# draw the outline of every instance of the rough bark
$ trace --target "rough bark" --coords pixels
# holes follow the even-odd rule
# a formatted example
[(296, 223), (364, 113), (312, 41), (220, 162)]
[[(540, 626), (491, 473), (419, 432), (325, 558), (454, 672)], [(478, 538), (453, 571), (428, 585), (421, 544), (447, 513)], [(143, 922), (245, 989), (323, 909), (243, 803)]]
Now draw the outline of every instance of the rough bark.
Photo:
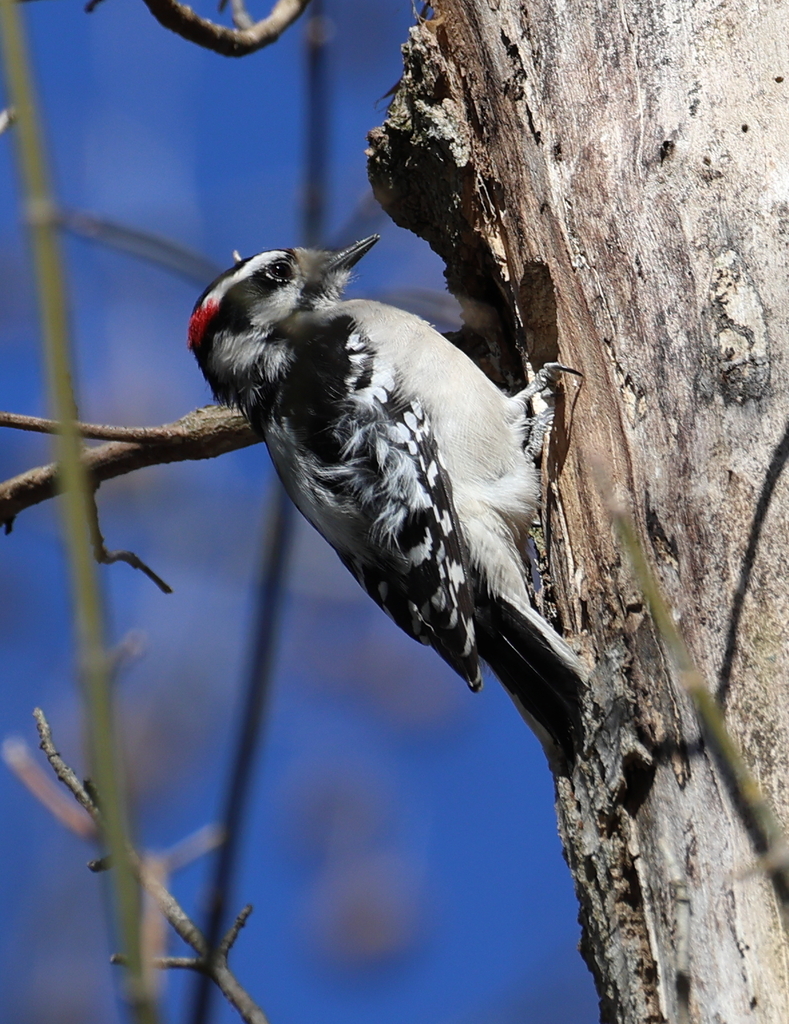
[(705, 1022), (789, 1021), (787, 942), (773, 889), (756, 871), (753, 841), (665, 656), (618, 546), (589, 467), (601, 457), (630, 502), (644, 545), (700, 667), (725, 699), (729, 723), (784, 822), (789, 818), (785, 624), (789, 607), (789, 506), (782, 466), (788, 451), (786, 252), (789, 241), (789, 65), (785, 4), (654, 0), (637, 4), (503, 0), (436, 0), (433, 18), (414, 28), (404, 50), (405, 71), (384, 126), (371, 134), (370, 175), (378, 197), (395, 220), (426, 238), (446, 262), (449, 286), (465, 303), (470, 331), (461, 340), (504, 385), (521, 377), (523, 355), (537, 365), (553, 357), (584, 372), (583, 386), (561, 405), (544, 470), (544, 525), (559, 623), (595, 668), (585, 703), (587, 742), (571, 777), (557, 779), (558, 821), (581, 905), (582, 951), (597, 980), (603, 1020), (633, 1024), (682, 1020)]

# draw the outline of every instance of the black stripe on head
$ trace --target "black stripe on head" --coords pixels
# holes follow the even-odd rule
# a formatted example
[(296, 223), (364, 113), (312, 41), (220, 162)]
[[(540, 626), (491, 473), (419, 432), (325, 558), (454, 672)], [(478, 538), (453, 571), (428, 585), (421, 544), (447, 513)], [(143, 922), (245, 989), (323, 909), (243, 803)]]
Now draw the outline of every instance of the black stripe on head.
[[(272, 250), (272, 260), (250, 273), (245, 273), (245, 268), (267, 252), (240, 261), (217, 277), (204, 291), (195, 305), (189, 325), (188, 345), (199, 359), (205, 360), (210, 349), (213, 338), (218, 330), (227, 330), (233, 333), (247, 332), (251, 326), (249, 309), (257, 301), (266, 297), (293, 280), (296, 272), (294, 250)], [(222, 283), (237, 277), (235, 282), (224, 289)]]
[(222, 273), (207, 286), (196, 302), (193, 311), (193, 315), (195, 314), (212, 292), (219, 289), (219, 287), (227, 278), (238, 274), (241, 269), (250, 262), (253, 257), (249, 257), (236, 263)]
[[(216, 326), (238, 334), (251, 330), (251, 320), (250, 311), (277, 291), (291, 283), (296, 275), (295, 256), (293, 250), (276, 250), (276, 258), (249, 273), (240, 275), (239, 279), (227, 289), (220, 301), (219, 319)], [(237, 275), (241, 269), (240, 265), (234, 268)], [(274, 257), (274, 251), (270, 255)]]
[(204, 358), (210, 348), (210, 343), (218, 327), (217, 318), (224, 303), (224, 295), (218, 299), (210, 299), (213, 292), (221, 291), (221, 284), (228, 278), (236, 274), (249, 262), (250, 258), (240, 261), (222, 273), (207, 286), (196, 302), (189, 322), (188, 335), (188, 347), (199, 358)]
[(247, 280), (253, 281), (262, 291), (269, 292), (281, 285), (291, 282), (295, 275), (295, 253), (291, 250), (282, 250), (283, 256), (270, 262), (254, 272)]

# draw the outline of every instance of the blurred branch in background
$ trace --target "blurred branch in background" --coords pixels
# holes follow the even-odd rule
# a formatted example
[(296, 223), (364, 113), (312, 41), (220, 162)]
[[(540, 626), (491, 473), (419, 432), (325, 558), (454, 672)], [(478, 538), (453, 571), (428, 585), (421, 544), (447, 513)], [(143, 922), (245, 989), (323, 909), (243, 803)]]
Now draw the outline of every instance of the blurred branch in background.
[(332, 33), (332, 24), (325, 14), (323, 0), (313, 0), (313, 6), (304, 28), (304, 47), (306, 90), (306, 104), (304, 132), (305, 164), (302, 199), (302, 223), (303, 245), (317, 249), (324, 243), (327, 197), (327, 177), (330, 106), (327, 60), (327, 46)]
[[(220, 941), (224, 928), (242, 836), (242, 830), (258, 751), (273, 669), (281, 615), (283, 594), (293, 531), (293, 508), (279, 481), (274, 479), (268, 538), (261, 567), (251, 639), (251, 651), (245, 697), (239, 721), (239, 731), (234, 750), (234, 760), (228, 779), (222, 818), (223, 843), (219, 850), (207, 898), (208, 914), (205, 945), (220, 958), (224, 955)], [(195, 1024), (207, 1020), (211, 1003), (211, 973), (203, 972), (195, 987), (191, 1017)]]
[(387, 223), (387, 216), (372, 191), (368, 190), (361, 196), (352, 212), (340, 229), (333, 234), (332, 241), (332, 248), (342, 249), (365, 237), (375, 233), (379, 233), (383, 224)]
[(728, 729), (723, 711), (694, 661), (684, 638), (677, 625), (674, 613), (662, 592), (656, 576), (648, 562), (633, 521), (622, 502), (616, 498), (612, 482), (601, 464), (596, 467), (598, 486), (619, 534), (620, 543), (628, 556), (655, 626), (673, 662), (681, 682), (691, 699), (708, 742), (725, 769), (736, 798), (735, 803), (754, 840), (761, 866), (772, 882), (781, 911), (784, 927), (789, 929), (789, 844), (780, 821), (770, 802), (765, 796)]
[(223, 268), (200, 254), (170, 239), (109, 220), (87, 212), (59, 208), (53, 212), (53, 220), (60, 227), (72, 235), (97, 242), (105, 246), (157, 265), (190, 281), (197, 282), (201, 288), (220, 274)]
[[(231, 13), (233, 22), (236, 28), (243, 29), (247, 29), (253, 27), (254, 21), (249, 14), (243, 0), (230, 0)], [(227, 4), (227, 0), (219, 0), (218, 9), (220, 12), (226, 9)]]
[(20, 6), (12, 0), (0, 0), (1, 43), (8, 94), (19, 120), (15, 131), (26, 218), (29, 225), (37, 282), (49, 400), (58, 422), (58, 474), (63, 486), (63, 524), (70, 572), (79, 674), (83, 689), (90, 766), (100, 793), (103, 807), (101, 834), (114, 861), (113, 915), (127, 959), (126, 994), (138, 1024), (153, 1024), (158, 1019), (154, 999), (145, 987), (140, 942), (139, 892), (130, 864), (126, 799), (119, 764), (111, 686), (111, 662), (106, 654), (102, 603), (90, 547), (90, 509), (92, 494), (85, 465), (81, 457), (82, 441), (76, 425), (77, 411), (72, 387), (71, 358), (66, 293), (56, 228), (51, 217), (53, 200)]
[[(161, 25), (189, 41), (225, 56), (241, 57), (274, 43), (285, 30), (299, 18), (310, 0), (277, 0), (268, 17), (257, 22), (233, 29), (219, 25), (198, 15), (189, 7), (176, 0), (144, 0), (148, 8)], [(245, 22), (248, 17), (245, 11), (241, 14), (242, 4), (236, 2), (233, 6), (234, 21)]]
[[(598, 488), (618, 532), (620, 544), (628, 557), (656, 630), (669, 654), (681, 683), (692, 700), (703, 734), (724, 771), (735, 805), (754, 845), (761, 868), (771, 881), (778, 905), (784, 931), (789, 930), (789, 845), (781, 823), (770, 802), (764, 795), (728, 728), (722, 708), (712, 693), (694, 660), (678, 626), (675, 614), (664, 595), (656, 575), (649, 563), (632, 518), (622, 500), (616, 496), (611, 476), (601, 462), (595, 468)], [(688, 938), (692, 906), (687, 884), (666, 841), (661, 847), (670, 867), (670, 881), (674, 902), (676, 945), (674, 985), (677, 1000), (679, 1024), (684, 1024), (690, 1019), (691, 975), (689, 964)]]
[[(224, 927), (241, 843), (241, 833), (248, 802), (271, 681), (284, 587), (294, 528), (294, 508), (278, 479), (273, 482), (268, 544), (261, 567), (256, 612), (253, 622), (249, 675), (232, 770), (228, 782), (223, 819), (226, 840), (218, 855), (208, 901), (209, 913), (206, 934), (209, 950), (216, 948)], [(304, 246), (319, 247), (323, 241), (326, 213), (329, 101), (326, 50), (331, 33), (331, 25), (325, 16), (322, 0), (314, 0), (304, 32), (306, 87), (305, 166), (302, 206)], [(195, 985), (191, 1024), (205, 1024), (209, 1019), (213, 989), (204, 974)]]
[(54, 783), (33, 757), (27, 744), (19, 737), (8, 737), (2, 743), (2, 756), (6, 765), (36, 799), (63, 825), (80, 838), (93, 841), (98, 837), (94, 821), (85, 809), (74, 805)]
[[(113, 221), (89, 212), (59, 208), (52, 213), (54, 222), (73, 236), (91, 241), (158, 266), (203, 287), (218, 276), (225, 268), (201, 254), (169, 238)], [(371, 191), (365, 191), (348, 219), (332, 240), (331, 248), (340, 249), (379, 230), (386, 215)], [(320, 244), (321, 236), (305, 229), (305, 245)], [(456, 304), (446, 293), (423, 290), (425, 294), (433, 294), (437, 302), (448, 300)], [(5, 111), (0, 116), (0, 133), (4, 130), (2, 120), (4, 113), (10, 116), (9, 125), (13, 120), (13, 112)], [(320, 145), (319, 140), (314, 140), (313, 145)]]
[[(131, 869), (146, 892), (142, 925), (143, 946), (146, 974), (153, 969), (175, 967), (191, 969), (203, 973), (220, 988), (223, 994), (247, 1024), (268, 1024), (266, 1016), (239, 983), (228, 966), (228, 954), (253, 909), (249, 905), (243, 909), (222, 941), (215, 956), (208, 958), (205, 938), (167, 889), (171, 875), (222, 843), (222, 830), (213, 825), (206, 825), (162, 854), (137, 854), (130, 845), (126, 852)], [(22, 740), (10, 737), (3, 742), (2, 755), (7, 765), (37, 799), (63, 824), (82, 839), (95, 840), (102, 827), (102, 814), (87, 788), (61, 757), (55, 746), (48, 720), (39, 708), (34, 713), (41, 747), (58, 779), (66, 786), (82, 809), (74, 808), (51, 783)], [(163, 920), (169, 922), (181, 938), (197, 953), (197, 957), (169, 957), (165, 955), (166, 937), (161, 926)], [(88, 864), (92, 871), (107, 871), (115, 862), (106, 858)], [(128, 964), (125, 954), (112, 957), (113, 963)], [(155, 992), (159, 983), (146, 977)]]

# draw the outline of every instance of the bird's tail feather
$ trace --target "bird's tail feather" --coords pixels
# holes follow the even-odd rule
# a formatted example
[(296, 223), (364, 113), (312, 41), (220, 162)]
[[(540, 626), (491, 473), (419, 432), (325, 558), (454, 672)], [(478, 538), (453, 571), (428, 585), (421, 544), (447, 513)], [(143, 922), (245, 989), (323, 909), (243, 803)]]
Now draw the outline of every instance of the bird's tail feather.
[(476, 618), (477, 638), (479, 653), (500, 680), (531, 725), (537, 724), (537, 732), (545, 746), (545, 732), (571, 762), (581, 742), (580, 689), (584, 684), (585, 670), (573, 651), (531, 607), (519, 608), (499, 597), (478, 603)]

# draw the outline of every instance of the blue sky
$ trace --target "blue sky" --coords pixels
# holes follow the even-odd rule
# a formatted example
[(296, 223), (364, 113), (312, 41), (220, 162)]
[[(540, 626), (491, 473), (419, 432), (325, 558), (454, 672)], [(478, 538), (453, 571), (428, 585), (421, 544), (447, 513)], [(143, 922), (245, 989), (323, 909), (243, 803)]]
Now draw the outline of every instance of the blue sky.
[[(577, 909), (556, 833), (550, 776), (538, 745), (494, 679), (476, 697), (433, 655), (407, 639), (364, 597), (319, 537), (300, 525), (290, 575), (275, 684), (233, 900), (257, 907), (234, 952), (233, 967), (276, 1024), (472, 1024), (592, 1024), (598, 1013), (592, 982), (577, 952)], [(303, 104), (301, 26), (293, 28), (273, 47), (239, 61), (198, 50), (159, 27), (139, 0), (105, 0), (92, 15), (61, 1), (24, 4), (60, 203), (166, 236), (225, 266), (235, 248), (245, 254), (299, 242)], [(243, 675), (271, 473), (264, 447), (259, 446), (211, 462), (158, 467), (101, 486), (99, 506), (108, 547), (132, 548), (175, 588), (168, 597), (124, 564), (100, 569), (112, 641), (138, 630), (144, 650), (119, 677), (118, 689), (139, 843), (160, 851), (216, 817)], [(104, 882), (84, 869), (94, 850), (61, 829), (6, 770), (1, 771), (0, 1018), (19, 1024), (112, 1022), (119, 1016), (101, 899)], [(186, 322), (202, 286), (81, 239), (64, 243), (70, 289), (81, 413), (87, 420), (143, 426), (174, 419), (211, 398), (185, 346)], [(0, 732), (36, 744), (30, 710), (44, 706), (66, 758), (84, 766), (64, 564), (55, 505), (51, 503), (22, 513), (9, 537), (0, 537)], [(347, 221), (366, 191), (365, 134), (386, 116), (383, 97), (400, 77), (400, 48), (413, 18), (408, 2), (336, 0), (327, 9), (332, 20), (329, 238)], [(45, 415), (34, 295), (9, 134), (0, 139), (0, 408)], [(382, 220), (382, 241), (359, 266), (355, 295), (444, 288), (441, 264), (423, 242)], [(41, 436), (5, 431), (0, 436), (0, 469), (3, 479), (49, 459), (49, 444)], [(173, 887), (188, 909), (199, 915), (205, 859), (175, 876)], [(170, 1020), (185, 1020), (184, 976), (171, 975), (164, 998)], [(217, 1003), (217, 1021), (236, 1019)]]

